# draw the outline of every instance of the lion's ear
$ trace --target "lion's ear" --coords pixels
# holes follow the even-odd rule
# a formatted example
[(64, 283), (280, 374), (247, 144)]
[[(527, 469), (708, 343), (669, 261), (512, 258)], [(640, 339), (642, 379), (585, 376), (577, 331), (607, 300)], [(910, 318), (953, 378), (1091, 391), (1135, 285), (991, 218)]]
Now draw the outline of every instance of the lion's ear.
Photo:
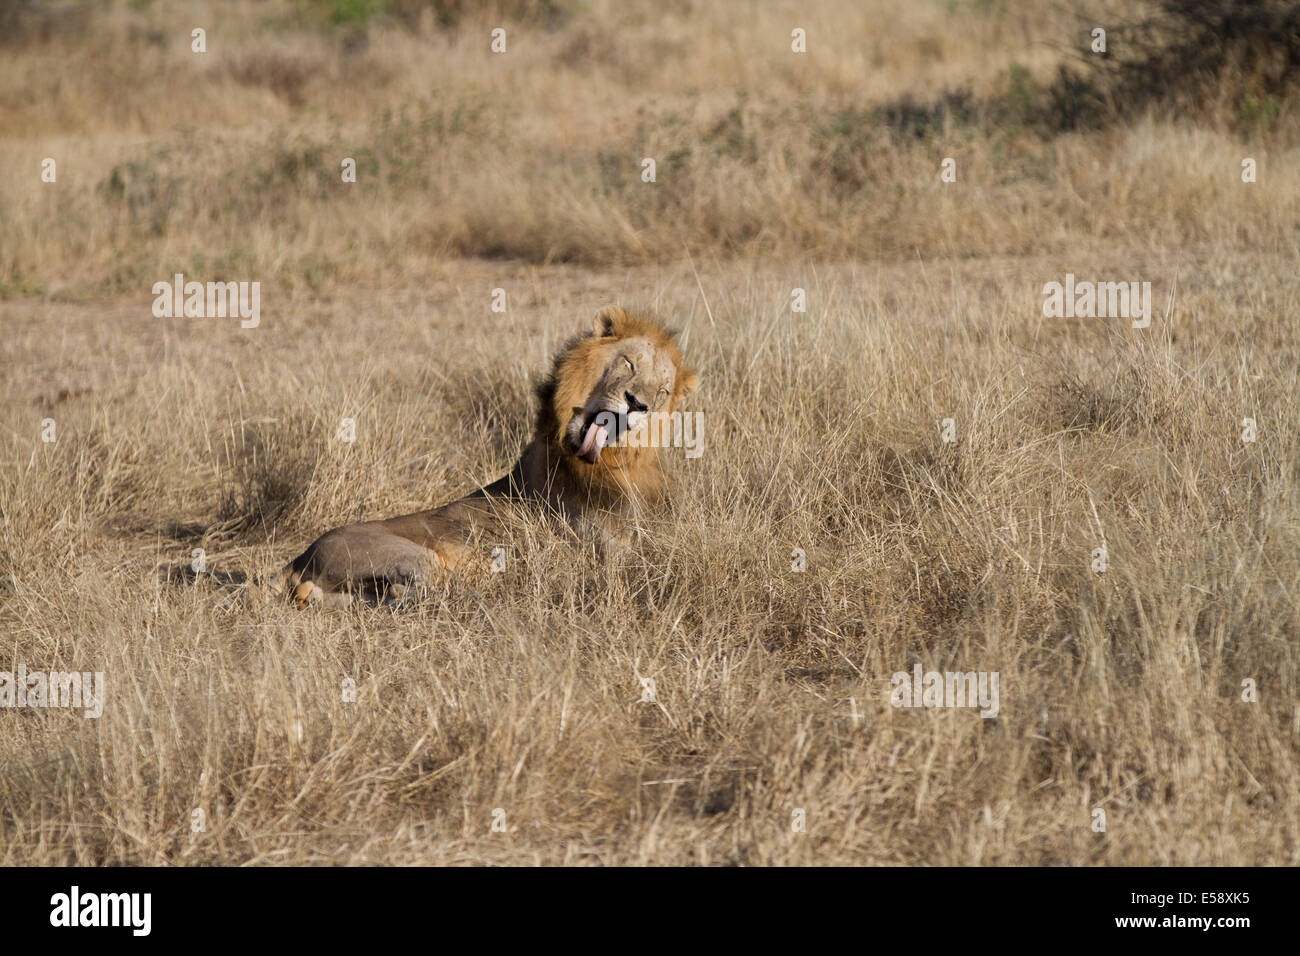
[(598, 337), (607, 337), (617, 335), (627, 319), (627, 314), (623, 309), (617, 306), (608, 306), (597, 313), (593, 321), (593, 330)]
[(678, 377), (677, 386), (678, 400), (684, 399), (688, 397), (698, 389), (700, 382), (699, 376), (696, 372), (688, 370), (683, 370)]

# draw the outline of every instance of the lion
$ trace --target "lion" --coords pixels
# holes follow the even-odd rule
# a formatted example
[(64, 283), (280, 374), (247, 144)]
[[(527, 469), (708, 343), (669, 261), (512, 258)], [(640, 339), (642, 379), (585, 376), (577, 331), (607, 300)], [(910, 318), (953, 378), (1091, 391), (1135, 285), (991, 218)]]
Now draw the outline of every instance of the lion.
[(385, 602), (402, 602), (476, 559), (481, 563), (487, 556), (477, 542), (501, 537), (510, 512), (500, 505), (520, 503), (552, 513), (605, 556), (627, 549), (635, 515), (665, 504), (667, 487), (660, 443), (647, 438), (652, 416), (669, 416), (699, 385), (699, 376), (684, 366), (675, 333), (648, 317), (612, 305), (597, 313), (591, 329), (572, 338), (556, 355), (550, 374), (537, 388), (538, 408), (533, 436), (509, 474), (443, 507), (387, 519), (347, 524), (319, 537), (269, 582), (272, 593), (287, 593), (296, 604), (345, 604), (357, 596)]

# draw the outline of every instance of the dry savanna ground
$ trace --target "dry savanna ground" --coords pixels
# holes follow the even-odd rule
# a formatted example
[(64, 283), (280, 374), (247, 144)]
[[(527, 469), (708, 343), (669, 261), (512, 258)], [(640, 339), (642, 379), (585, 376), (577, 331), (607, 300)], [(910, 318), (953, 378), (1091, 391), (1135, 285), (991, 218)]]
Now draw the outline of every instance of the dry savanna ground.
[[(706, 3), (188, 2), (17, 5), (0, 24), (0, 536), (0, 669), (104, 671), (108, 698), (98, 720), (60, 709), (0, 709), (0, 863), (1160, 864), (1294, 864), (1300, 839), (1300, 366), (1300, 120), (1276, 73), (1233, 58), (1184, 110), (1158, 83), (1140, 108), (1116, 109), (1115, 89), (1140, 102), (1132, 80), (1060, 80), (1097, 21), (1132, 22), (1147, 6), (1106, 2), (1080, 11), (1030, 2)], [(555, 348), (608, 302), (640, 306), (677, 324), (703, 385), (688, 407), (705, 415), (705, 453), (672, 459), (677, 494), (626, 564), (605, 567), (544, 521), (520, 520), (502, 574), (440, 590), (412, 608), (297, 609), (255, 600), (245, 586), (336, 523), (432, 507), (506, 471), (531, 427), (533, 386)], [(1120, 318), (1045, 318), (1042, 287), (1065, 278), (1152, 282), (1154, 314), (1147, 329)], [(891, 675), (922, 668), (1000, 674), (999, 714), (890, 706)], [(261, 282), (261, 321), (154, 317), (152, 283), (185, 278)], [(808, 53), (791, 53), (792, 28), (807, 29)], [(507, 29), (507, 52), (490, 52), (492, 27)], [(192, 53), (192, 28), (205, 27), (207, 53)], [(206, 573), (182, 574), (200, 548)]]

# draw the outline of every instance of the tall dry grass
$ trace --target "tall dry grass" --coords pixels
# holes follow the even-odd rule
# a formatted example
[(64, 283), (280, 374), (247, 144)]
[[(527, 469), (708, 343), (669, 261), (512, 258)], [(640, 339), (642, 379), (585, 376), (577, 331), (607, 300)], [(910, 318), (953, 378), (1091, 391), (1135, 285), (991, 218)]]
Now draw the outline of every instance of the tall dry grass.
[[(104, 670), (110, 695), (98, 721), (57, 710), (0, 710), (0, 863), (163, 863), (1244, 864), (1297, 859), (1298, 468), (1295, 124), (1284, 103), (1265, 129), (1226, 115), (1175, 119), (1152, 111), (1108, 127), (1049, 135), (978, 105), (1047, 89), (1078, 18), (1029, 4), (709, 6), (504, 6), (511, 53), (486, 54), (489, 18), (394, 9), (362, 30), (307, 5), (124, 4), (0, 54), (0, 153), (10, 174), (1, 179), (0, 668)], [(676, 323), (703, 378), (706, 454), (674, 463), (678, 493), (627, 567), (601, 567), (543, 522), (523, 522), (506, 546), (507, 570), (480, 589), (457, 583), (411, 610), (298, 611), (251, 601), (239, 581), (281, 562), (330, 525), (433, 506), (507, 469), (530, 427), (532, 386), (554, 348), (608, 301), (644, 306)], [(1157, 312), (1149, 330), (1118, 320), (1044, 319), (1041, 287), (1064, 276), (1153, 282)], [(263, 281), (263, 321), (154, 319), (150, 284), (173, 274)], [(1001, 673), (1001, 714), (891, 708), (889, 678), (915, 665)], [(171, 573), (199, 547), (210, 570), (191, 585)], [(187, 53), (190, 26), (209, 21), (209, 54)], [(794, 18), (810, 31), (807, 58), (787, 53)], [(38, 182), (42, 156), (59, 157), (58, 184)], [(344, 155), (359, 158), (356, 186), (337, 181)], [(660, 156), (658, 183), (639, 181), (644, 155)], [(939, 183), (939, 160), (958, 159), (958, 183)], [(335, 440), (341, 418), (357, 419), (356, 444)], [(1259, 160), (1260, 182), (1239, 181), (1245, 155)], [(508, 290), (510, 312), (488, 310), (495, 287)], [(1104, 542), (1110, 566), (1094, 574), (1091, 552)], [(808, 312), (790, 311), (794, 287), (808, 290)], [(940, 442), (940, 419), (954, 419), (958, 441)], [(1240, 441), (1244, 417), (1257, 419), (1258, 441)]]
[[(742, 16), (727, 5), (601, 6), (554, 29), (507, 19), (507, 54), (489, 53), (490, 15), (449, 30), (411, 30), (394, 20), (375, 20), (361, 44), (343, 28), (296, 26), (287, 4), (152, 4), (139, 11), (126, 4), (76, 35), (21, 50), (0, 63), (0, 157), (13, 174), (0, 183), (0, 294), (83, 300), (109, 291), (143, 297), (156, 276), (182, 272), (200, 279), (258, 277), (290, 291), (321, 292), (359, 282), (420, 282), (432, 261), (464, 256), (619, 267), (678, 259), (686, 249), (697, 255), (902, 259), (1073, 250), (1082, 243), (1246, 241), (1274, 252), (1291, 248), (1299, 192), (1291, 107), (1273, 103), (1271, 122), (1244, 138), (1235, 130), (1141, 119), (1112, 131), (1044, 137), (1042, 102), (1064, 47), (1080, 38), (1077, 16), (1010, 3), (912, 5), (887, 15), (871, 4), (770, 5)], [(1264, 168), (1268, 188), (1243, 191), (1237, 174), (1247, 154)], [(190, 24), (208, 23), (208, 53), (190, 52)], [(808, 30), (810, 53), (790, 53), (790, 23)], [(944, 158), (957, 162), (958, 190), (939, 181)], [(41, 160), (59, 162), (59, 183), (40, 181)], [(358, 182), (340, 180), (345, 157), (357, 161)], [(642, 182), (642, 161), (656, 160), (657, 182)], [(989, 119), (978, 105), (991, 99), (1001, 104)]]

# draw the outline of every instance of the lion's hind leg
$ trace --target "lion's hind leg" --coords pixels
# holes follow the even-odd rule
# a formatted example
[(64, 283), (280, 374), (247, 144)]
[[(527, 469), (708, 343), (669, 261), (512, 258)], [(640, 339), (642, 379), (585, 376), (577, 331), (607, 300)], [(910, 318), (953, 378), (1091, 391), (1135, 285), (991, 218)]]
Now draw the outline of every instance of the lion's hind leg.
[(405, 603), (413, 599), (428, 586), (441, 566), (438, 555), (428, 548), (385, 530), (379, 521), (341, 527), (324, 535), (290, 563), (282, 574), (284, 588), (298, 607), (316, 604), (335, 606), (347, 604), (355, 597), (375, 603)]
[(346, 592), (323, 587), (310, 577), (309, 573), (294, 568), (303, 556), (288, 565), (267, 584), (265, 589), (268, 594), (291, 600), (299, 608), (312, 605), (340, 606), (350, 602), (352, 596)]
[(303, 581), (294, 589), (293, 598), (295, 605), (301, 608), (313, 605), (321, 605), (335, 607), (351, 604), (352, 596), (349, 591), (326, 590), (312, 581)]

